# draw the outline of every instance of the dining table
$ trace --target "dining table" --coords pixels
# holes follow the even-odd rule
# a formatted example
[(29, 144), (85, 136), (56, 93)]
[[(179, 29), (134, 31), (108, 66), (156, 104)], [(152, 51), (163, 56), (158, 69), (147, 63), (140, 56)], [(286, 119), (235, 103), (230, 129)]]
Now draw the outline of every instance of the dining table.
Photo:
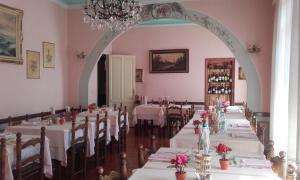
[[(20, 125), (14, 126), (9, 126), (4, 130), (7, 132), (11, 132), (15, 133), (19, 132), (26, 135), (40, 135), (40, 128), (43, 126), (47, 127), (45, 131), (50, 143), (50, 149), (51, 157), (56, 160), (60, 161), (63, 166), (67, 166), (67, 151), (71, 146), (71, 134), (72, 122), (68, 121), (62, 124), (53, 124), (49, 125), (47, 121), (31, 122), (23, 121)], [(98, 113), (100, 119), (105, 117), (104, 110), (98, 109), (90, 113), (91, 112), (86, 111), (82, 112), (76, 115), (76, 123), (84, 123), (86, 117), (88, 117), (88, 149), (87, 156), (90, 157), (95, 154), (95, 140), (94, 142), (96, 131), (96, 118)], [(106, 135), (106, 144), (110, 143), (112, 136), (118, 141), (119, 137), (118, 112), (111, 108), (105, 108), (108, 113)], [(77, 131), (75, 136), (79, 137), (83, 136), (83, 130)], [(129, 132), (129, 127), (128, 118), (126, 118), (127, 124), (127, 132)], [(104, 127), (103, 122), (99, 126), (100, 129)]]
[[(222, 180), (226, 179), (235, 180), (281, 180), (272, 170), (270, 161), (266, 159), (263, 153), (263, 146), (256, 136), (255, 132), (252, 131), (249, 121), (244, 116), (243, 111), (236, 107), (231, 107), (232, 111), (225, 113), (226, 131), (210, 134), (210, 146), (208, 152), (210, 159), (210, 167), (209, 171), (210, 176), (210, 180)], [(187, 155), (189, 160), (185, 168), (186, 176), (186, 180), (194, 180), (201, 179), (199, 173), (199, 161), (198, 157), (204, 154), (203, 150), (199, 149), (197, 143), (199, 139), (199, 135), (195, 134), (193, 122), (195, 120), (201, 120), (203, 111), (196, 111), (193, 117), (170, 141), (170, 147), (162, 147), (157, 151), (149, 156), (147, 161), (142, 168), (136, 169), (129, 179), (132, 180), (147, 180), (158, 179), (160, 180), (175, 179), (175, 175), (176, 169), (171, 167), (171, 160), (176, 158), (176, 155)], [(227, 158), (231, 160), (229, 169), (223, 171), (220, 167), (219, 160), (222, 157), (216, 151), (216, 146), (220, 143), (224, 143), (232, 149), (227, 155)]]
[[(5, 157), (1, 157), (4, 159), (5, 163), (4, 162), (5, 165), (4, 170), (5, 168), (5, 173), (4, 180), (14, 180), (13, 173), (14, 168), (15, 170), (16, 162), (16, 134), (14, 133), (9, 133), (5, 132), (7, 133), (2, 133), (0, 134), (0, 138), (5, 138), (6, 140), (6, 148)], [(49, 139), (45, 136), (44, 155), (44, 173), (46, 177), (51, 179), (53, 175), (52, 168), (51, 156), (49, 143)], [(24, 160), (35, 155), (40, 153), (40, 146), (38, 145), (36, 146), (30, 146), (22, 150), (22, 160)], [(39, 138), (41, 136), (29, 135), (22, 135), (21, 138), (21, 142), (25, 142), (31, 139), (35, 138)]]
[[(153, 104), (141, 104), (143, 105), (139, 105), (134, 108), (132, 113), (133, 119), (133, 123), (134, 125), (138, 123), (138, 120), (144, 121), (145, 120), (152, 120), (154, 125), (161, 126), (159, 127), (164, 127), (166, 124), (167, 107), (165, 105)], [(182, 113), (186, 113), (187, 110), (193, 106), (187, 104), (185, 105), (179, 105), (171, 104), (168, 106), (173, 106), (182, 107)]]
[[(221, 143), (225, 143), (235, 150), (236, 152), (245, 153), (259, 154), (263, 154), (264, 148), (263, 144), (259, 140), (255, 132), (253, 132), (251, 128), (250, 123), (242, 113), (236, 113), (236, 112), (229, 115), (225, 112), (225, 117), (226, 131), (222, 133), (216, 133), (210, 135), (210, 142), (211, 146), (215, 146)], [(201, 111), (196, 111), (193, 117), (174, 137), (170, 139), (170, 147), (175, 148), (197, 148), (197, 143), (199, 140), (199, 135), (194, 133), (194, 129), (193, 120), (201, 120)], [(241, 144), (246, 144), (248, 148), (244, 148)]]

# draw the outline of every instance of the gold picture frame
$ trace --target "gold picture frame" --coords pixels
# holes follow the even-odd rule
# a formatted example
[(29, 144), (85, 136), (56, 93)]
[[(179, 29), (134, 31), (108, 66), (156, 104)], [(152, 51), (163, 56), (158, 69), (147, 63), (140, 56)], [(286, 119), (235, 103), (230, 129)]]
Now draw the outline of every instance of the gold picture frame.
[(244, 72), (242, 68), (243, 67), (239, 67), (238, 71), (239, 70), (238, 72), (239, 80), (246, 80), (246, 77)]
[(26, 61), (27, 67), (27, 79), (40, 79), (40, 52), (33, 51), (27, 50), (26, 53), (26, 57), (27, 63)]
[(43, 42), (43, 67), (46, 68), (55, 68), (55, 44), (53, 43), (47, 42)]
[(23, 10), (18, 9), (11, 7), (5, 5), (0, 3), (0, 62), (7, 62), (12, 63), (23, 64), (22, 53), (22, 43), (23, 39), (22, 34), (22, 28)]
[(136, 82), (143, 82), (144, 78), (143, 77), (143, 69), (136, 69)]

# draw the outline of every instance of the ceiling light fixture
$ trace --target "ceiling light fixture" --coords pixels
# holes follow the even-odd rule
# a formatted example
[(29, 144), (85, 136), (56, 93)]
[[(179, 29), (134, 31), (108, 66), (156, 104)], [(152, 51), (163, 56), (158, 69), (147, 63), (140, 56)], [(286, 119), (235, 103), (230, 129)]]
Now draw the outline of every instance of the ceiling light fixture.
[(140, 3), (133, 0), (86, 0), (86, 4), (84, 10), (84, 22), (90, 24), (92, 29), (97, 30), (109, 29), (114, 32), (121, 31), (125, 31), (131, 26), (139, 22), (141, 19), (140, 13), (142, 9)]

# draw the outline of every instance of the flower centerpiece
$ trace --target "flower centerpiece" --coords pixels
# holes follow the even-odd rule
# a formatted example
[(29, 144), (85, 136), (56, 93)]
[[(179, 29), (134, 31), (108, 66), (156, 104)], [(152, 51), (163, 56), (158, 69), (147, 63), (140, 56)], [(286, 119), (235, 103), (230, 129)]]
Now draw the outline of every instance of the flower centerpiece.
[(195, 134), (199, 134), (200, 133), (200, 129), (199, 126), (201, 123), (201, 121), (199, 120), (194, 120), (193, 123), (193, 125), (196, 127), (194, 128)]
[(89, 105), (88, 106), (89, 113), (92, 113), (96, 108), (96, 103), (93, 103)]
[(228, 101), (224, 101), (222, 102), (222, 106), (224, 109), (225, 114), (227, 112), (227, 108), (230, 104), (230, 102)]
[(201, 117), (204, 119), (208, 117), (209, 113), (206, 111), (202, 113), (201, 112)]
[(175, 156), (177, 157), (176, 158), (171, 160), (171, 164), (173, 165), (169, 166), (170, 168), (172, 167), (176, 168), (176, 174), (175, 172), (176, 178), (178, 180), (185, 180), (186, 178), (186, 172), (184, 170), (185, 167), (187, 167), (188, 160), (188, 156), (187, 155), (179, 154)]
[(216, 146), (216, 152), (223, 157), (220, 160), (219, 158), (220, 165), (222, 170), (227, 170), (229, 167), (230, 160), (226, 158), (227, 153), (230, 151), (232, 151), (232, 149), (224, 144), (218, 144), (220, 145)]

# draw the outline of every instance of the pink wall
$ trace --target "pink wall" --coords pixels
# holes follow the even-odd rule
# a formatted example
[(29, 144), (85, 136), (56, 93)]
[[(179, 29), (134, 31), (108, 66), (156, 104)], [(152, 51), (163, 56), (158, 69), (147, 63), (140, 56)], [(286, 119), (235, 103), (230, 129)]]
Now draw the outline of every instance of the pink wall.
[[(23, 27), (23, 54), (24, 64), (20, 65), (5, 63), (0, 63), (0, 80), (1, 84), (0, 93), (0, 119), (12, 115), (22, 115), (22, 114), (39, 112), (49, 110), (49, 106), (54, 106), (57, 108), (63, 108), (68, 99), (67, 95), (68, 91), (67, 87), (68, 78), (67, 74), (68, 70), (67, 62), (68, 58), (67, 53), (67, 11), (63, 8), (50, 1), (42, 0), (1, 0), (1, 3), (24, 10)], [(26, 79), (26, 50), (32, 50), (41, 52), (41, 75), (39, 80)], [(42, 42), (45, 41), (56, 43), (56, 69), (50, 68), (46, 69), (42, 67)]]
[(211, 16), (215, 18), (230, 29), (239, 39), (245, 46), (249, 43), (253, 44), (254, 43), (258, 44), (261, 48), (260, 54), (252, 55), (252, 61), (256, 67), (260, 79), (263, 105), (263, 111), (268, 112), (270, 111), (270, 103), (271, 81), (272, 50), (273, 34), (274, 11), (274, 7), (272, 4), (273, 0), (222, 0), (224, 1), (216, 0), (204, 0), (200, 2), (198, 1), (188, 1), (184, 2), (184, 6), (189, 9), (193, 9), (202, 12)]
[[(261, 53), (252, 56), (252, 60), (257, 69), (259, 75), (262, 88), (263, 107), (262, 111), (269, 111), (270, 99), (271, 67), (273, 22), (274, 14), (274, 8), (272, 5), (272, 0), (246, 0), (242, 1), (238, 0), (204, 0), (202, 1), (188, 1), (183, 4), (186, 8), (200, 11), (218, 20), (232, 31), (246, 47), (246, 43), (255, 43), (259, 44), (262, 50)], [(100, 37), (101, 32), (93, 31), (87, 25), (82, 22), (82, 12), (79, 10), (69, 10), (68, 36), (69, 38), (69, 60), (76, 63), (70, 63), (70, 100), (73, 104), (77, 104), (78, 90), (78, 83), (80, 75), (84, 62), (77, 62), (74, 56), (75, 52), (83, 49), (87, 52), (90, 52)]]
[[(168, 26), (136, 28), (125, 33), (113, 42), (113, 54), (136, 55), (136, 67), (139, 68), (144, 69), (144, 83), (136, 83), (137, 93), (139, 95), (146, 95), (151, 99), (158, 100), (159, 97), (169, 96), (171, 100), (182, 101), (189, 100), (187, 101), (205, 102), (205, 58), (214, 58), (233, 57), (232, 53), (226, 46), (226, 45), (210, 32), (202, 27), (195, 25), (188, 25), (186, 26)], [(181, 49), (185, 48), (189, 49), (189, 73), (153, 74), (149, 72), (149, 50), (170, 49)], [(236, 102), (242, 102), (246, 100), (246, 85), (245, 81), (241, 81), (236, 78), (236, 93), (237, 95), (235, 99)]]

